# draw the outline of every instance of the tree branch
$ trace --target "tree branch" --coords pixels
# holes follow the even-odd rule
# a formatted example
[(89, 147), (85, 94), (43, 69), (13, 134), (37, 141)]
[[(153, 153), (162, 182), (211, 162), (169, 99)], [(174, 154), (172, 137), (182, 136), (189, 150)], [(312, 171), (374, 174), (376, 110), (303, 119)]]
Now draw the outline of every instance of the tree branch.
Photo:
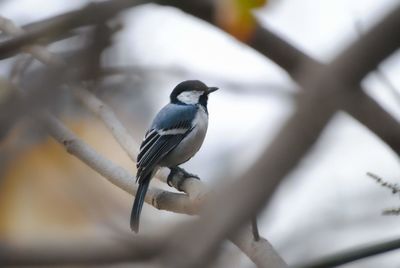
[(63, 245), (46, 242), (33, 245), (20, 245), (16, 246), (0, 244), (0, 257), (1, 265), (9, 267), (16, 266), (25, 266), (29, 267), (36, 266), (42, 267), (44, 266), (75, 265), (99, 265), (138, 261), (145, 261), (154, 258), (162, 248), (162, 245), (158, 239), (152, 239), (148, 238), (136, 237), (135, 240), (126, 240), (115, 243), (101, 241), (91, 242), (86, 242), (80, 241), (79, 245), (77, 244), (63, 244)]
[[(31, 46), (22, 48), (23, 51), (30, 54), (34, 54), (36, 58), (40, 61), (45, 64), (49, 64), (56, 65), (62, 64), (62, 62), (60, 61), (50, 53), (44, 48), (38, 45), (33, 45)], [(21, 28), (17, 27), (12, 21), (4, 17), (0, 17), (0, 30), (8, 35), (16, 37), (22, 35), (26, 32)]]
[(95, 2), (91, 3), (80, 9), (37, 22), (29, 27), (29, 30), (15, 37), (1, 43), (0, 44), (0, 60), (17, 54), (23, 47), (33, 44), (45, 36), (48, 42), (53, 40), (62, 35), (69, 30), (79, 27), (103, 22), (114, 16), (125, 9), (146, 2), (141, 0), (108, 0), (110, 1)]
[(379, 254), (388, 252), (394, 250), (400, 249), (400, 239), (395, 239), (393, 240), (387, 241), (379, 243), (373, 245), (363, 246), (345, 251), (341, 253), (338, 253), (328, 257), (322, 258), (318, 260), (303, 264), (292, 266), (295, 268), (317, 268), (334, 267), (352, 262)]

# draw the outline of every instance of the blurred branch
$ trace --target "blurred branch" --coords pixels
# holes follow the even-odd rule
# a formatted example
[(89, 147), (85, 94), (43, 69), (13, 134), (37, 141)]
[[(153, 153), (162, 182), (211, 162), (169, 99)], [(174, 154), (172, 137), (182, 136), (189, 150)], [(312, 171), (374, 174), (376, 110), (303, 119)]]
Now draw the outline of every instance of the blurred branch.
[(317, 268), (334, 267), (345, 264), (355, 261), (373, 256), (395, 250), (400, 248), (400, 239), (396, 239), (387, 241), (368, 246), (360, 247), (344, 251), (345, 252), (334, 254), (334, 255), (304, 264), (295, 265), (292, 267), (299, 268)]
[(27, 91), (22, 95), (15, 91), (11, 91), (2, 101), (0, 104), (0, 140), (4, 139), (7, 135), (9, 131), (18, 121), (21, 117), (35, 113), (55, 102), (60, 94), (60, 90), (56, 90), (60, 85), (60, 84), (68, 80), (73, 76), (78, 79), (79, 74), (72, 74), (70, 71), (63, 67), (56, 67), (47, 70), (40, 77), (36, 77), (29, 85), (29, 91)]
[(10, 70), (9, 78), (10, 82), (14, 85), (19, 85), (20, 83), (21, 74), (25, 73), (26, 71), (33, 62), (35, 58), (29, 55), (26, 55), (26, 57), (22, 57), (16, 60), (12, 67), (11, 72)]
[[(217, 190), (218, 195), (209, 196), (210, 201), (204, 208), (198, 220), (192, 223), (179, 226), (176, 232), (171, 235), (169, 246), (165, 248), (162, 260), (166, 267), (201, 267), (208, 262), (215, 252), (223, 239), (232, 234), (267, 203), (280, 181), (292, 170), (298, 165), (302, 158), (316, 141), (321, 132), (332, 116), (344, 104), (358, 106), (354, 96), (354, 86), (381, 61), (397, 49), (400, 43), (400, 6), (395, 9), (360, 39), (352, 44), (345, 50), (330, 64), (325, 67), (316, 69), (311, 66), (301, 75), (300, 83), (307, 89), (299, 98), (296, 112), (285, 124), (272, 143), (244, 175), (238, 180)], [(187, 258), (181, 259), (183, 253)]]
[(257, 223), (257, 217), (255, 216), (253, 216), (251, 220), (252, 230), (253, 236), (255, 241), (259, 241), (260, 237), (259, 231)]
[[(400, 94), (398, 90), (397, 90), (395, 86), (385, 74), (383, 70), (379, 67), (375, 70), (375, 72), (376, 76), (383, 82), (390, 91), (392, 95), (396, 100), (399, 104), (400, 102)], [(359, 37), (362, 36), (364, 31), (360, 20), (359, 19), (355, 19), (354, 22), (354, 26), (357, 33)]]
[(37, 22), (26, 29), (24, 33), (22, 33), (15, 37), (0, 43), (0, 59), (2, 59), (13, 56), (26, 46), (31, 45), (45, 36), (48, 42), (62, 35), (67, 31), (78, 27), (101, 23), (107, 20), (127, 8), (146, 2), (142, 0), (107, 0), (109, 1), (93, 2), (80, 9), (62, 14)]
[(392, 184), (387, 182), (383, 179), (377, 175), (374, 174), (370, 172), (367, 172), (367, 175), (373, 179), (379, 184), (382, 186), (391, 190), (393, 194), (399, 193), (400, 191), (400, 186), (396, 184)]
[[(59, 89), (61, 84), (80, 81), (85, 78), (85, 74), (82, 70), (88, 69), (87, 62), (82, 61), (86, 58), (81, 56), (75, 63), (75, 65), (68, 64), (63, 64), (61, 58), (58, 60), (53, 57), (52, 54), (37, 46), (33, 48), (25, 48), (28, 52), (32, 53), (41, 61), (52, 65), (52, 68), (46, 68), (40, 73), (34, 76), (26, 85), (29, 90), (25, 90), (23, 94), (19, 92), (13, 91), (5, 97), (0, 105), (0, 140), (4, 138), (19, 119), (24, 116), (34, 114), (44, 108), (57, 103), (58, 97), (61, 93)], [(3, 18), (0, 25), (4, 31), (9, 33), (17, 38), (25, 35), (20, 28), (14, 25), (8, 20)]]
[[(370, 172), (367, 172), (367, 176), (371, 177), (373, 179), (379, 184), (383, 187), (388, 189), (391, 190), (392, 194), (398, 194), (400, 191), (400, 186), (397, 184), (393, 184), (386, 181), (382, 178), (377, 175)], [(400, 215), (400, 208), (391, 208), (393, 209), (388, 208), (390, 209), (385, 209), (382, 214), (385, 215), (396, 215), (396, 216)]]
[[(33, 45), (31, 46), (22, 48), (22, 52), (23, 51), (30, 54), (34, 54), (36, 58), (37, 59), (43, 63), (48, 64), (52, 64), (57, 65), (63, 63), (60, 61), (50, 53), (44, 48), (41, 46), (37, 45)], [(18, 27), (10, 20), (4, 17), (0, 17), (0, 27), (1, 31), (11, 36), (12, 36), (16, 37), (24, 34), (25, 32), (22, 28)]]
[(18, 266), (24, 266), (28, 267), (37, 266), (41, 267), (45, 266), (74, 265), (101, 265), (137, 261), (145, 261), (150, 259), (158, 254), (162, 247), (160, 240), (140, 237), (135, 237), (135, 239), (129, 240), (117, 241), (119, 243), (98, 241), (87, 242), (71, 243), (61, 245), (58, 243), (41, 243), (30, 246), (22, 245), (15, 246), (4, 244), (0, 244), (0, 264), (7, 267)]
[(392, 94), (392, 95), (396, 100), (399, 105), (400, 103), (400, 93), (398, 90), (388, 77), (387, 77), (382, 69), (383, 68), (377, 68), (377, 70), (375, 72), (377, 76), (384, 84), (389, 89)]

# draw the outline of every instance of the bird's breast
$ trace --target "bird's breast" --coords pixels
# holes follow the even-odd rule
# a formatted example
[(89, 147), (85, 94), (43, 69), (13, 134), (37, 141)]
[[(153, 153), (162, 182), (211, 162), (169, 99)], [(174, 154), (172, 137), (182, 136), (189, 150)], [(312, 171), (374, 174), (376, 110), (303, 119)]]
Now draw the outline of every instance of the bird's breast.
[(171, 167), (179, 165), (189, 160), (193, 156), (195, 155), (202, 145), (203, 142), (206, 135), (207, 130), (208, 126), (208, 114), (200, 107), (193, 121), (192, 127), (193, 127), (192, 131), (180, 142), (178, 146), (171, 151), (166, 158), (163, 165)]

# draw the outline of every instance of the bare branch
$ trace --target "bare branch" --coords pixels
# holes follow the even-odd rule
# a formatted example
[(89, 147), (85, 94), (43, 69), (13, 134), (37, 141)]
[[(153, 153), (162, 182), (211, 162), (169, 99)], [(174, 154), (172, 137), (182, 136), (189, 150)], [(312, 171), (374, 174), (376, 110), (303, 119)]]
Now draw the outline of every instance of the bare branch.
[(382, 215), (392, 215), (399, 216), (400, 214), (400, 208), (394, 208), (390, 209), (384, 209), (382, 213)]
[(44, 37), (49, 41), (53, 40), (62, 35), (69, 30), (82, 26), (103, 22), (114, 16), (123, 10), (147, 1), (135, 0), (108, 0), (110, 1), (93, 2), (78, 10), (69, 12), (47, 19), (37, 22), (29, 28), (26, 32), (6, 41), (0, 43), (0, 60), (14, 55), (19, 52), (21, 48), (32, 44)]
[(383, 179), (377, 175), (370, 172), (367, 172), (367, 175), (373, 179), (379, 184), (382, 186), (391, 190), (393, 194), (399, 193), (400, 191), (400, 186), (396, 184), (392, 184), (387, 182)]
[(395, 250), (400, 248), (400, 239), (396, 239), (387, 241), (371, 245), (359, 247), (357, 248), (348, 250), (341, 253), (338, 253), (328, 257), (318, 260), (304, 264), (295, 265), (292, 267), (299, 268), (317, 268), (334, 267), (352, 262), (379, 254), (384, 253)]
[(136, 237), (135, 240), (130, 240), (107, 242), (102, 241), (90, 242), (80, 241), (80, 244), (65, 244), (61, 245), (58, 243), (41, 243), (33, 245), (20, 245), (16, 246), (10, 245), (0, 245), (0, 257), (1, 265), (9, 267), (16, 266), (38, 266), (42, 267), (45, 265), (78, 265), (111, 264), (136, 261), (146, 261), (156, 256), (162, 247), (159, 239), (155, 239)]
[[(54, 55), (46, 50), (45, 48), (38, 45), (34, 45), (27, 47), (23, 48), (23, 51), (30, 54), (34, 55), (36, 59), (40, 61), (45, 64), (57, 65), (63, 63), (56, 57), (54, 57)], [(17, 26), (10, 20), (4, 17), (0, 16), (0, 30), (7, 34), (14, 37), (22, 35), (26, 32), (21, 28)]]
[(400, 93), (393, 83), (384, 72), (382, 69), (383, 68), (377, 68), (376, 72), (375, 72), (378, 77), (386, 86), (390, 91), (392, 95), (396, 100), (399, 105), (400, 103)]
[[(60, 91), (56, 90), (61, 84), (68, 83), (72, 81), (76, 82), (81, 80), (85, 77), (82, 71), (86, 66), (86, 62), (82, 62), (82, 56), (75, 64), (80, 67), (80, 69), (76, 69), (66, 65), (67, 64), (56, 64), (56, 62), (49, 53), (43, 51), (43, 49), (36, 47), (35, 49), (31, 49), (30, 52), (33, 52), (41, 61), (52, 63), (52, 68), (47, 68), (41, 73), (37, 75), (31, 80), (27, 86), (28, 90), (22, 95), (15, 91), (13, 91), (4, 98), (0, 106), (0, 139), (6, 136), (8, 132), (20, 118), (26, 115), (33, 114), (50, 105), (60, 95)], [(1, 25), (4, 29), (13, 34), (17, 35), (18, 29), (15, 25), (12, 25), (5, 19)], [(19, 33), (16, 39), (21, 36)]]
[[(397, 101), (399, 104), (400, 102), (400, 94), (398, 90), (397, 90), (395, 86), (385, 74), (381, 67), (378, 67), (375, 71), (376, 76), (383, 82), (390, 91), (392, 95)], [(354, 21), (354, 26), (356, 31), (359, 36), (362, 36), (364, 31), (360, 20), (356, 19)]]
[[(392, 194), (398, 194), (400, 191), (400, 186), (397, 184), (393, 184), (386, 181), (382, 178), (377, 175), (370, 172), (367, 172), (367, 176), (371, 177), (373, 179), (379, 184), (383, 187), (388, 189), (391, 190)], [(398, 216), (400, 213), (400, 208), (387, 208), (389, 209), (384, 209), (382, 213), (384, 215), (394, 215)]]
[[(344, 82), (348, 83), (349, 85), (358, 84), (364, 76), (376, 68), (381, 61), (393, 53), (399, 47), (400, 37), (399, 19), (400, 15), (400, 7), (398, 6), (385, 17), (387, 18), (377, 25), (376, 25), (374, 29), (364, 34), (361, 38), (363, 42), (356, 42), (341, 54), (335, 61), (339, 63), (335, 66), (338, 67), (345, 68), (340, 70), (332, 68), (333, 73), (340, 73)], [(385, 39), (385, 43), (381, 41)]]
[(251, 227), (245, 227), (230, 238), (242, 251), (252, 254), (248, 257), (260, 268), (278, 268), (282, 267), (283, 268), (288, 266), (282, 258), (281, 256), (276, 253), (276, 251), (269, 242), (265, 238), (260, 237), (258, 241), (255, 242)]

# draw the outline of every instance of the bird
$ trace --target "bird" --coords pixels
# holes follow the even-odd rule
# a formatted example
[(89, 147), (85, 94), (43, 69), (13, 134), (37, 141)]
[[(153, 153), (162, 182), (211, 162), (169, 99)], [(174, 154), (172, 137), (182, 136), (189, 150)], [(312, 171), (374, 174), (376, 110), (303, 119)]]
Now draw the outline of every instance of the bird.
[(178, 166), (186, 162), (196, 154), (202, 145), (205, 138), (208, 126), (208, 113), (207, 104), (209, 94), (218, 90), (218, 87), (210, 87), (198, 80), (187, 80), (178, 84), (172, 91), (170, 95), (170, 102), (160, 110), (154, 119), (141, 144), (136, 164), (137, 168), (136, 180), (138, 186), (131, 212), (130, 224), (131, 230), (138, 234), (140, 217), (146, 193), (148, 189), (150, 181), (160, 167), (167, 167), (171, 169), (170, 176), (174, 170), (177, 170)]

